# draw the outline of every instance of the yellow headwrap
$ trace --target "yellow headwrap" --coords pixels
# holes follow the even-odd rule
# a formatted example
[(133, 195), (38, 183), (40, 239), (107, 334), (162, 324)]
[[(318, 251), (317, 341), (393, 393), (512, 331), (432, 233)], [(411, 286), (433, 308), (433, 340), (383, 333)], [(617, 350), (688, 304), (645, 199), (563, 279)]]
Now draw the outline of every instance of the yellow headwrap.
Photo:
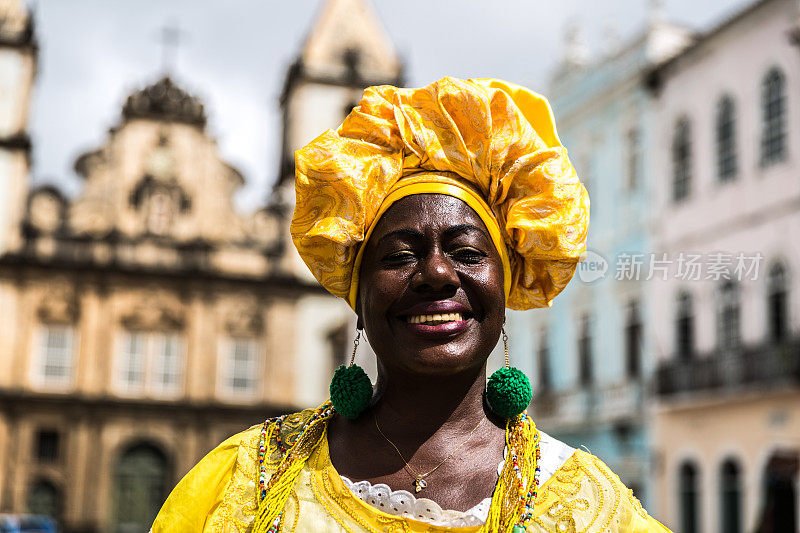
[(411, 194), (439, 193), (454, 196), (466, 202), (483, 219), (504, 264), (507, 308), (524, 309), (548, 306), (573, 275), (585, 245), (589, 216), (589, 200), (558, 138), (547, 99), (520, 86), (498, 80), (444, 78), (422, 89), (409, 89), (381, 86), (367, 88), (360, 102), (336, 131), (328, 130), (296, 153), (296, 204), (291, 230), (295, 247), (316, 278), (330, 293), (343, 298), (355, 309), (361, 252), (377, 220), (393, 202)]

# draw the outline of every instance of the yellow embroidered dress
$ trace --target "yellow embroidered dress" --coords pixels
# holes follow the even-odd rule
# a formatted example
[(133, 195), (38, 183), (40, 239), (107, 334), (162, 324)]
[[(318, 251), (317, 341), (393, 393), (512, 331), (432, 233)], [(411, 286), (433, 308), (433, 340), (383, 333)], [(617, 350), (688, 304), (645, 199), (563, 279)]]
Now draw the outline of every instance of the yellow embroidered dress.
[[(258, 505), (258, 444), (261, 428), (259, 424), (228, 439), (212, 451), (189, 472), (172, 492), (159, 513), (152, 528), (153, 533), (167, 532), (242, 533), (251, 531)], [(638, 501), (605, 464), (593, 455), (578, 450), (539, 488), (530, 532), (664, 532), (669, 531), (647, 515)], [(344, 483), (330, 461), (327, 439), (325, 435), (312, 452), (295, 484), (284, 512), (283, 531), (303, 533), (380, 532), (478, 532), (480, 527), (449, 528), (384, 513), (356, 497)], [(292, 444), (314, 411), (307, 410), (287, 417), (281, 427), (281, 441)], [(267, 445), (266, 461), (269, 475), (282, 458), (274, 440)]]

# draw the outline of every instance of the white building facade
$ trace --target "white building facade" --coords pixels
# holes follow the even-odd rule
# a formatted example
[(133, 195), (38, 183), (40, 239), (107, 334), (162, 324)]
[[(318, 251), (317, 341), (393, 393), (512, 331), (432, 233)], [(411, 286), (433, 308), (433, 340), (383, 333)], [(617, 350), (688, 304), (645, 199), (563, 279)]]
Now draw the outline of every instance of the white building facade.
[(694, 45), (650, 74), (648, 82), (655, 100), (653, 169), (655, 198), (654, 255), (646, 259), (664, 268), (651, 283), (652, 344), (659, 366), (656, 382), (657, 404), (653, 430), (656, 449), (656, 514), (677, 531), (798, 531), (798, 470), (800, 466), (800, 258), (800, 94), (799, 2), (795, 0), (763, 0), (752, 4), (698, 38)]
[(540, 428), (574, 447), (585, 447), (605, 461), (649, 510), (652, 499), (652, 442), (647, 426), (646, 388), (654, 368), (650, 341), (646, 281), (618, 272), (616, 266), (621, 258), (652, 251), (652, 203), (653, 101), (641, 80), (651, 68), (679, 52), (691, 41), (690, 31), (664, 21), (655, 6), (651, 6), (650, 19), (644, 28), (623, 45), (611, 45), (601, 57), (590, 58), (576, 26), (568, 29), (565, 56), (550, 84), (548, 94), (558, 125), (558, 134), (589, 193), (592, 205), (587, 255), (569, 286), (556, 298), (552, 308), (520, 313), (509, 313), (514, 362), (531, 376), (535, 394), (531, 410)]

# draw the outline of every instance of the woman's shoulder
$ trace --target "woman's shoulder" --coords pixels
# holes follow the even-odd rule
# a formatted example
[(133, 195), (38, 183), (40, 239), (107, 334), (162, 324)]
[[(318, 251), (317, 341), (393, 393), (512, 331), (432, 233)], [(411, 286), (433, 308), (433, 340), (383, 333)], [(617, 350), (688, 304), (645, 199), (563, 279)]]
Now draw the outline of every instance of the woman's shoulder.
[(296, 441), (303, 428), (314, 415), (314, 408), (274, 418), (252, 426), (231, 436), (218, 445), (196, 464), (181, 480), (172, 491), (157, 516), (152, 531), (204, 531), (207, 525), (219, 522), (250, 523), (257, 505), (256, 492), (253, 482), (256, 478), (259, 467), (259, 450), (262, 438), (268, 428), (272, 428), (271, 437), (265, 444), (265, 465), (269, 470), (278, 463), (287, 446)]
[(552, 438), (556, 442), (550, 444), (553, 450), (561, 449), (564, 454), (572, 451), (550, 478), (542, 483), (538, 504), (543, 509), (537, 521), (553, 526), (553, 531), (562, 526), (571, 526), (581, 530), (588, 528), (599, 531), (648, 532), (669, 532), (662, 525), (649, 516), (633, 493), (609, 467), (598, 457), (586, 451), (573, 449)]

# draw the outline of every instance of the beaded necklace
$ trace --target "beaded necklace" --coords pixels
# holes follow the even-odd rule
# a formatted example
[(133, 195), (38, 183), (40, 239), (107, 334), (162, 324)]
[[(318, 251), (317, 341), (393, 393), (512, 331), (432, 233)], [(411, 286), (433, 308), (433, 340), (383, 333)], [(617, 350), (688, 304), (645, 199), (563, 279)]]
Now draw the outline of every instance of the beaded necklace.
[[(296, 479), (310, 454), (322, 438), (325, 423), (336, 413), (329, 401), (315, 410), (310, 419), (304, 424), (293, 445), (287, 445), (281, 438), (281, 428), (286, 415), (267, 419), (262, 427), (258, 442), (259, 480), (259, 506), (252, 533), (278, 533), (282, 528), (283, 509)], [(507, 423), (506, 440), (509, 454), (496, 487), (486, 524), (481, 531), (510, 531), (514, 533), (525, 532), (531, 523), (539, 486), (540, 470), (540, 434), (531, 418), (524, 412), (514, 420)], [(267, 443), (274, 436), (282, 458), (277, 468), (268, 479), (266, 464)], [(515, 499), (518, 504), (508, 507), (504, 502)]]

